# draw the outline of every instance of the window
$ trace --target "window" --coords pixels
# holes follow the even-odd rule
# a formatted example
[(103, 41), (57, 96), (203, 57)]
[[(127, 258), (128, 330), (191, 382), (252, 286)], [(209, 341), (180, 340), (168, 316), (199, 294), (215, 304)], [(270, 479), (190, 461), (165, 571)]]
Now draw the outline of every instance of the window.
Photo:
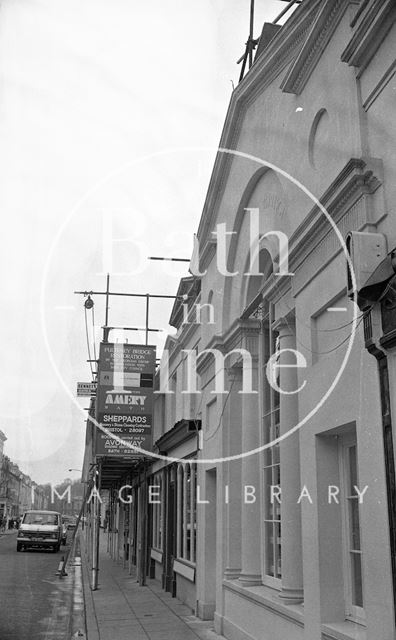
[(154, 475), (151, 480), (152, 492), (151, 504), (152, 512), (152, 547), (159, 550), (162, 550), (163, 544), (163, 516), (164, 510), (163, 506), (164, 502), (164, 497), (163, 495), (164, 491), (162, 473), (161, 472)]
[(32, 524), (39, 525), (59, 525), (58, 515), (47, 512), (35, 512), (31, 511), (26, 513), (23, 520), (23, 524), (34, 525)]
[(195, 564), (196, 552), (196, 466), (188, 463), (180, 463), (178, 467), (177, 502), (177, 557), (186, 560)]
[(356, 440), (352, 436), (340, 438), (340, 456), (341, 482), (344, 513), (343, 521), (345, 589), (346, 618), (356, 621), (364, 621), (364, 603), (361, 536), (359, 496), (354, 487), (362, 489), (359, 484)]
[(174, 426), (176, 419), (176, 406), (177, 384), (177, 372), (169, 377), (169, 393), (167, 393), (165, 401), (166, 405), (166, 417), (167, 423), (166, 430)]
[[(277, 497), (278, 489), (280, 489), (280, 459), (279, 444), (263, 450), (264, 468), (263, 480), (264, 484), (264, 503), (263, 507), (264, 513), (264, 582), (279, 587), (281, 576), (281, 508), (280, 501)], [(262, 343), (263, 352), (261, 355), (263, 388), (263, 442), (267, 443), (277, 438), (280, 432), (280, 413), (279, 394), (268, 382), (266, 375), (266, 366), (270, 357), (276, 353), (278, 344), (277, 332), (273, 330), (274, 313), (272, 304), (267, 304), (264, 308), (262, 323), (263, 338)]]

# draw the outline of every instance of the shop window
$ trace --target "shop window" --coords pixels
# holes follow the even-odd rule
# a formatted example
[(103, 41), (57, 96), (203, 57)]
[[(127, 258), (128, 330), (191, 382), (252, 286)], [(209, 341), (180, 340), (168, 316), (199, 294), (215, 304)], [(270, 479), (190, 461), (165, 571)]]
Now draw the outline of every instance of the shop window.
[(177, 505), (177, 557), (195, 564), (196, 556), (196, 466), (189, 463), (180, 463), (178, 468)]

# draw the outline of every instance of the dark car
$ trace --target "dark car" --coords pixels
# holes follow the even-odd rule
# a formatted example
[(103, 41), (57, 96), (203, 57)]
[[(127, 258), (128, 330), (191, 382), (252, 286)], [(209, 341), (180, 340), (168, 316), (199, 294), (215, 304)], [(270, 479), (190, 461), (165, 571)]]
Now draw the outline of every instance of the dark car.
[(66, 518), (65, 516), (65, 521), (67, 528), (67, 530), (72, 530), (76, 528), (76, 518), (73, 516), (67, 516)]

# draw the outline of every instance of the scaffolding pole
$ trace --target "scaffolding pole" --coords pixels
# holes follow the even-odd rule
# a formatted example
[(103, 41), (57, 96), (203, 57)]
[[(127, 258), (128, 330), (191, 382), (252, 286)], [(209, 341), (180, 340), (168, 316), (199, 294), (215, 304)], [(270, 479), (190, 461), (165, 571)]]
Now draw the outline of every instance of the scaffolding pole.
[[(93, 534), (92, 557), (92, 573), (91, 588), (93, 591), (98, 589), (99, 556), (100, 526), (100, 503), (98, 495), (98, 486), (100, 486), (100, 476), (101, 466), (99, 466), (99, 472), (96, 468), (94, 471), (94, 484), (93, 509)], [(99, 483), (98, 480), (98, 475), (99, 477)]]

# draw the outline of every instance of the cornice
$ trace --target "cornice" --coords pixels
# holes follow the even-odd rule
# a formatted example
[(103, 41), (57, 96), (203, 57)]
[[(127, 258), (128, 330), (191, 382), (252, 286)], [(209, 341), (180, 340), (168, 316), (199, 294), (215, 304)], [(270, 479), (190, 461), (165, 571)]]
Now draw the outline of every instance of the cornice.
[(358, 77), (367, 66), (380, 46), (389, 30), (390, 30), (396, 17), (396, 6), (394, 0), (375, 0), (367, 4), (364, 11), (351, 39), (341, 55), (341, 60), (351, 66), (358, 68)]
[[(180, 332), (178, 335), (179, 349), (178, 351), (185, 348), (187, 343), (190, 342), (200, 326), (200, 323), (196, 322), (191, 322), (189, 321), (182, 324), (180, 328)], [(190, 319), (194, 320), (195, 314), (193, 313), (188, 315), (188, 320)], [(196, 304), (200, 304), (200, 300), (196, 300)]]
[[(279, 47), (279, 43), (275, 42), (278, 46), (274, 52), (266, 51), (266, 56), (264, 59), (264, 65), (265, 74), (258, 61), (256, 68), (253, 66), (250, 72), (238, 86), (236, 91), (240, 90), (243, 95), (243, 105), (247, 107), (268, 87), (291, 61), (297, 49), (301, 47), (303, 42), (307, 36), (309, 31), (309, 24), (303, 22), (297, 26), (299, 27), (288, 34), (281, 32), (282, 40), (282, 47)], [(277, 41), (275, 36), (274, 41)]]
[(216, 252), (217, 240), (214, 238), (209, 237), (203, 247), (202, 253), (200, 259), (201, 270), (204, 271), (208, 266), (212, 260)]
[[(346, 204), (355, 198), (355, 200), (363, 194), (371, 194), (375, 192), (382, 183), (382, 160), (374, 158), (351, 158), (346, 164), (329, 187), (323, 194), (320, 199), (320, 203), (324, 206), (333, 219), (345, 208)], [(302, 237), (309, 235), (311, 239), (311, 246), (314, 246), (313, 239), (321, 223), (319, 221), (328, 226), (326, 219), (318, 205), (315, 204), (303, 221), (292, 235), (290, 241), (290, 247), (296, 247), (301, 244)]]
[(341, 19), (349, 3), (345, 0), (327, 0), (320, 9), (304, 44), (296, 60), (281, 85), (282, 91), (299, 95), (307, 82)]
[[(257, 320), (236, 318), (232, 324), (224, 334), (216, 334), (205, 347), (201, 353), (206, 350), (215, 349), (219, 351), (225, 356), (235, 349), (247, 348), (251, 340), (256, 341), (260, 332), (260, 322)], [(200, 376), (210, 367), (213, 362), (213, 356), (210, 352), (204, 354), (197, 362), (197, 371)], [(228, 362), (228, 366), (235, 366), (240, 359), (239, 354), (234, 354), (233, 359)]]
[(352, 28), (356, 26), (360, 20), (365, 11), (367, 6), (371, 0), (352, 0), (352, 4), (354, 3), (358, 5), (359, 8), (357, 10), (350, 23), (350, 25)]
[[(329, 216), (334, 222), (344, 239), (349, 230), (375, 229), (378, 222), (387, 214), (382, 210), (376, 211), (370, 204), (370, 195), (376, 191), (381, 184), (382, 168), (382, 162), (377, 159), (356, 159), (352, 158), (346, 165), (321, 198), (320, 202), (324, 205)], [(290, 270), (295, 273), (292, 282), (293, 295), (303, 288), (342, 248), (340, 241), (335, 234), (331, 232), (330, 222), (317, 205), (315, 205), (291, 237), (289, 245), (289, 258)]]
[(162, 455), (166, 454), (175, 447), (180, 445), (192, 438), (196, 438), (197, 431), (201, 430), (202, 424), (200, 420), (194, 420), (182, 419), (176, 423), (173, 427), (157, 440), (154, 444), (161, 453)]
[(386, 334), (380, 338), (380, 344), (384, 349), (388, 350), (393, 348), (396, 347), (396, 329), (394, 329)]

